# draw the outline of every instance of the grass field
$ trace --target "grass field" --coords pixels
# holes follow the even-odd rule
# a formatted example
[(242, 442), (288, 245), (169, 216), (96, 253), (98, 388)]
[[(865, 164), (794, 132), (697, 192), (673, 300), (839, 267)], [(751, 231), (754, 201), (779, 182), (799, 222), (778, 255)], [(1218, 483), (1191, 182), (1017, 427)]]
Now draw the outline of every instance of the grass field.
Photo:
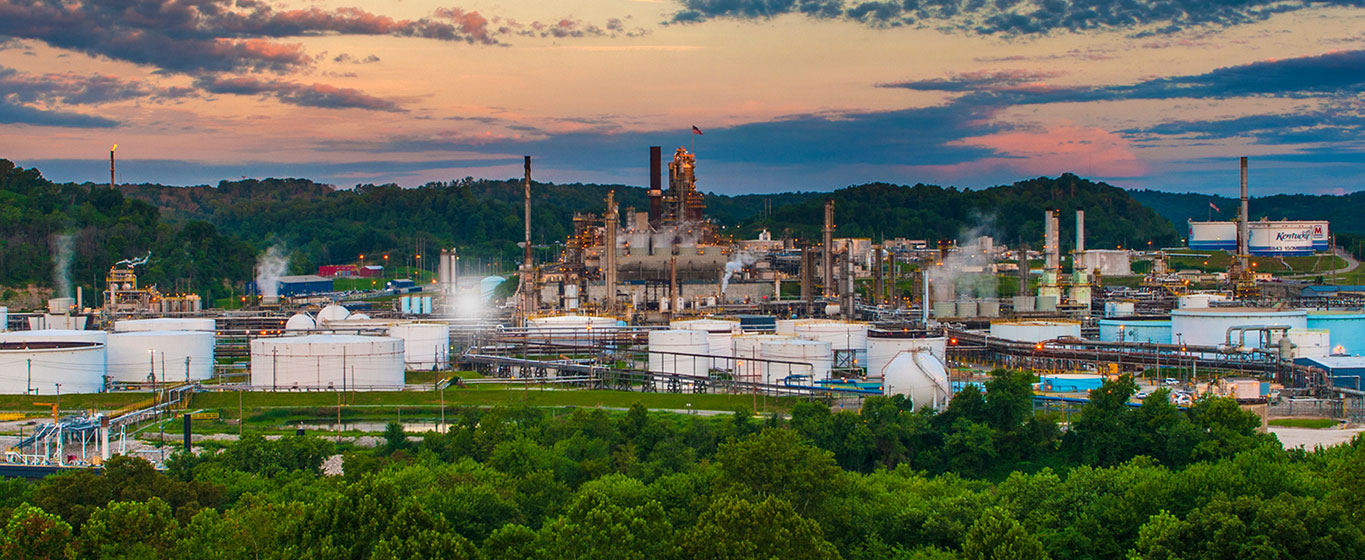
[[(62, 411), (70, 411), (86, 409), (107, 410), (113, 410), (137, 402), (151, 398), (151, 393), (143, 392), (116, 392), (112, 393), (61, 395), (60, 402)], [(56, 401), (56, 395), (0, 395), (0, 411), (24, 412), (38, 414), (44, 414), (44, 410), (51, 411), (46, 407), (33, 406), (33, 402), (46, 402), (51, 403)]]
[[(637, 401), (652, 409), (686, 409), (707, 410), (731, 410), (737, 407), (751, 407), (754, 399), (749, 395), (648, 393), (598, 390), (558, 390), (529, 386), (478, 385), (466, 388), (451, 388), (444, 391), (445, 406), (491, 406), (500, 404), (551, 407), (566, 406), (627, 408)], [(334, 392), (248, 392), (241, 395), (241, 405), (246, 408), (304, 407), (336, 407), (339, 395)], [(380, 407), (440, 407), (441, 395), (434, 391), (404, 391), (400, 392), (358, 392), (342, 394), (342, 401), (347, 406)], [(234, 392), (198, 393), (193, 397), (191, 408), (233, 409), (233, 417), (238, 404), (238, 394)], [(767, 401), (769, 409), (786, 412), (794, 402), (790, 399), (778, 399), (769, 397)]]
[(1270, 426), (1299, 428), (1322, 429), (1334, 427), (1339, 424), (1336, 420), (1327, 419), (1290, 418), (1273, 419), (1268, 422)]

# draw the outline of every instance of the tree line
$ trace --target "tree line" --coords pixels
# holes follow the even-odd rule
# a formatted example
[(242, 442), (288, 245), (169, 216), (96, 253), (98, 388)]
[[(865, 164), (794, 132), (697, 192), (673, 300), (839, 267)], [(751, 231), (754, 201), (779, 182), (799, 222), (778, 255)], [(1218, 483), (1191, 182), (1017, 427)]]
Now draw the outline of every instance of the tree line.
[[(952, 558), (1356, 558), (1365, 554), (1365, 501), (1358, 492), (1365, 477), (1365, 439), (1321, 451), (1284, 450), (1273, 437), (1256, 433), (1256, 418), (1226, 399), (1203, 398), (1186, 412), (1157, 397), (1128, 407), (1134, 387), (1130, 378), (1105, 383), (1062, 432), (1056, 416), (1032, 411), (1026, 375), (998, 372), (985, 391), (960, 392), (943, 412), (914, 411), (903, 398), (867, 398), (860, 411), (834, 411), (819, 402), (800, 403), (788, 418), (755, 418), (744, 412), (714, 417), (651, 413), (638, 405), (625, 412), (504, 407), (461, 409), (449, 429), (410, 439), (399, 424), (390, 425), (379, 448), (356, 449), (306, 435), (267, 439), (252, 434), (217, 451), (175, 455), (163, 474), (139, 459), (114, 458), (101, 473), (57, 474), (35, 484), (0, 480), (0, 518), (5, 519), (0, 558), (484, 558), (488, 559), (635, 558), (947, 559)], [(322, 463), (336, 452), (343, 455), (343, 475), (323, 476)]]

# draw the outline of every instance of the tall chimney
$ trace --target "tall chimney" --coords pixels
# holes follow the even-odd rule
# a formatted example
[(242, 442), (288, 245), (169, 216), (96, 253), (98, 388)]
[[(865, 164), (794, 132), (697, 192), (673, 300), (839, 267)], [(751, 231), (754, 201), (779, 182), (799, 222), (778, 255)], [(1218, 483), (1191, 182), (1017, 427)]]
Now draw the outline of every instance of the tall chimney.
[(1056, 211), (1048, 209), (1045, 213), (1045, 247), (1044, 251), (1045, 257), (1045, 268), (1049, 271), (1055, 271), (1059, 268), (1058, 249), (1058, 228), (1056, 218)]
[(1084, 267), (1085, 235), (1084, 229), (1085, 225), (1085, 215), (1084, 210), (1076, 210), (1076, 243), (1074, 257), (1074, 269), (1080, 269)]
[(1029, 294), (1029, 289), (1030, 267), (1028, 259), (1028, 251), (1027, 246), (1021, 243), (1016, 252), (1017, 260), (1019, 286), (1017, 291), (1017, 295), (1025, 296)]
[(811, 313), (814, 305), (812, 280), (813, 270), (813, 252), (808, 243), (803, 243), (801, 247), (801, 297), (805, 304), (807, 314)]
[(606, 302), (605, 309), (609, 312), (615, 312), (617, 278), (616, 241), (619, 219), (614, 198), (614, 189), (608, 193), (604, 229), (605, 236), (603, 251), (605, 266), (605, 292)]
[(1238, 233), (1238, 251), (1239, 261), (1243, 271), (1248, 270), (1249, 240), (1248, 182), (1248, 158), (1244, 155), (1240, 160), (1240, 203)]
[(833, 280), (834, 254), (833, 247), (834, 215), (834, 200), (827, 200), (824, 209), (823, 252), (823, 293), (826, 298), (832, 298), (836, 293), (835, 286)]
[(883, 303), (884, 286), (883, 281), (883, 261), (881, 245), (877, 244), (872, 246), (873, 255), (870, 262), (873, 267), (874, 283), (874, 287), (871, 299), (871, 304), (875, 306)]
[(115, 151), (117, 147), (117, 144), (113, 144), (110, 151), (110, 187), (112, 191), (115, 187)]
[(524, 256), (522, 268), (523, 314), (529, 314), (535, 311), (533, 268), (533, 257), (531, 237), (531, 157), (528, 155), (524, 157), (524, 170), (525, 174), (524, 183)]
[(648, 192), (649, 202), (648, 221), (651, 228), (657, 231), (661, 227), (662, 209), (662, 179), (661, 146), (650, 146), (650, 188)]

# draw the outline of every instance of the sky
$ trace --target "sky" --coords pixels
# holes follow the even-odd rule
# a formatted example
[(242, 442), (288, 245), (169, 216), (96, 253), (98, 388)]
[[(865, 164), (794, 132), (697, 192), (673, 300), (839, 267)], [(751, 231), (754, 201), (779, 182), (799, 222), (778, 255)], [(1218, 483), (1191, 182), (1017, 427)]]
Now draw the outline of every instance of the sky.
[(552, 2), (389, 0), (0, 0), (0, 156), (58, 181), (108, 181), (108, 150), (117, 143), (118, 182), (193, 185), (251, 177), (303, 177), (343, 187), (366, 183), (417, 186), (435, 180), (520, 177), (522, 155), (532, 155), (537, 181), (648, 184), (648, 146), (696, 151), (699, 189), (726, 194), (827, 190), (876, 181), (980, 188), (1069, 172), (1127, 188), (1236, 195), (1239, 156), (1249, 156), (1251, 193), (1339, 194), (1365, 189), (1365, 0), (560, 0)]

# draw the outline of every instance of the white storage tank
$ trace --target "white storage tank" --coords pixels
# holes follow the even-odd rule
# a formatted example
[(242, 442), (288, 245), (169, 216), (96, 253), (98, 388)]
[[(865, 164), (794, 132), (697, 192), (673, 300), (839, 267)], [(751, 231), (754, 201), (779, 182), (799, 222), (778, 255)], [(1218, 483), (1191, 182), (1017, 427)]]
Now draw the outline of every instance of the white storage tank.
[(103, 343), (86, 341), (21, 341), (0, 343), (0, 394), (28, 394), (32, 396), (102, 392), (104, 385), (106, 347)]
[(942, 362), (927, 351), (900, 353), (885, 367), (882, 385), (884, 395), (905, 395), (913, 404), (915, 411), (927, 407), (939, 408), (946, 405), (951, 398), (950, 385), (947, 371)]
[(174, 331), (190, 331), (215, 332), (216, 328), (215, 320), (211, 318), (156, 318), (152, 319), (120, 320), (114, 323), (114, 332)]
[(446, 367), (449, 363), (450, 335), (449, 325), (444, 324), (422, 323), (412, 323), (392, 326), (389, 330), (389, 336), (403, 340), (406, 366), (411, 369), (420, 370), (432, 370)]
[(796, 325), (815, 321), (818, 319), (779, 319), (775, 321), (774, 334), (782, 335), (792, 337), (796, 336)]
[(405, 382), (404, 353), (403, 340), (391, 337), (318, 334), (294, 337), (259, 338), (251, 341), (251, 382), (252, 386), (287, 390), (301, 388), (317, 388), (367, 390), (395, 390), (403, 387)]
[(112, 382), (151, 382), (154, 374), (156, 383), (195, 381), (200, 381), (212, 378), (214, 367), (214, 351), (215, 337), (213, 332), (169, 331), (140, 331), (110, 334), (108, 338), (107, 374)]
[(793, 337), (775, 334), (745, 334), (733, 336), (734, 376), (736, 380), (753, 382), (765, 379), (767, 375), (766, 363), (761, 361), (762, 355), (762, 343), (780, 340), (792, 340)]
[(973, 318), (978, 316), (978, 303), (974, 300), (960, 300), (955, 303), (956, 317)]
[(881, 377), (887, 364), (900, 353), (927, 350), (941, 361), (946, 362), (946, 353), (947, 339), (943, 337), (933, 337), (911, 338), (908, 333), (900, 333), (893, 331), (870, 331), (868, 340), (867, 361), (867, 372), (869, 377)]
[(1036, 305), (1036, 296), (1023, 296), (1017, 295), (1012, 297), (1012, 305), (1015, 312), (1034, 312)]
[(936, 301), (932, 303), (932, 308), (934, 316), (938, 318), (947, 318), (956, 316), (957, 308), (955, 303), (951, 301)]
[[(1171, 312), (1173, 341), (1181, 341), (1190, 346), (1221, 346), (1226, 344), (1228, 329), (1233, 327), (1274, 326), (1307, 329), (1307, 312), (1303, 310), (1282, 310), (1241, 307), (1178, 309)], [(1259, 333), (1249, 331), (1246, 335), (1246, 347), (1251, 348), (1262, 347)], [(1241, 343), (1241, 334), (1234, 333), (1233, 345)]]
[(833, 353), (830, 342), (797, 339), (771, 340), (760, 343), (760, 355), (763, 359), (784, 362), (799, 362), (799, 364), (785, 363), (768, 363), (764, 378), (755, 380), (767, 384), (781, 383), (783, 379), (792, 376), (806, 376), (809, 382), (828, 380), (831, 376)]
[(711, 362), (710, 358), (678, 354), (687, 354), (706, 355), (709, 351), (708, 332), (698, 330), (679, 330), (657, 330), (649, 332), (649, 372), (654, 373), (667, 373), (703, 377), (708, 375)]
[(290, 317), (285, 323), (284, 328), (287, 331), (301, 331), (312, 330), (316, 328), (316, 323), (314, 319), (306, 314), (299, 313)]
[(0, 332), (4, 332), (8, 330), (8, 311), (7, 307), (0, 306)]
[(1225, 294), (1217, 293), (1194, 293), (1180, 296), (1179, 295), (1177, 309), (1204, 309), (1209, 308), (1213, 302), (1221, 302), (1228, 301), (1229, 297)]
[(733, 337), (741, 332), (740, 322), (736, 321), (709, 319), (694, 319), (692, 320), (679, 320), (670, 322), (671, 329), (697, 330), (708, 332), (708, 354), (724, 358), (711, 360), (710, 368), (726, 368), (730, 360), (725, 359), (732, 356)]
[(990, 337), (1014, 341), (1034, 343), (1066, 337), (1080, 338), (1080, 323), (1065, 321), (1053, 321), (1031, 320), (1029, 321), (997, 322), (991, 324), (990, 331)]
[(623, 324), (614, 317), (570, 314), (538, 317), (527, 319), (528, 336), (557, 344), (589, 344), (594, 331), (599, 332), (616, 329)]
[(101, 330), (81, 330), (46, 329), (42, 330), (11, 331), (0, 334), (0, 342), (56, 341), (67, 342), (97, 342), (103, 344), (108, 342), (108, 333)]
[(982, 300), (978, 302), (978, 315), (981, 317), (991, 318), (1000, 316), (1000, 302), (997, 300)]
[(316, 316), (316, 324), (325, 326), (329, 322), (343, 321), (350, 315), (350, 311), (344, 307), (336, 304), (326, 305)]
[(853, 351), (856, 362), (855, 367), (865, 365), (867, 357), (867, 336), (870, 326), (866, 323), (829, 320), (819, 320), (796, 325), (796, 333), (799, 338), (810, 340), (829, 342), (835, 352)]

